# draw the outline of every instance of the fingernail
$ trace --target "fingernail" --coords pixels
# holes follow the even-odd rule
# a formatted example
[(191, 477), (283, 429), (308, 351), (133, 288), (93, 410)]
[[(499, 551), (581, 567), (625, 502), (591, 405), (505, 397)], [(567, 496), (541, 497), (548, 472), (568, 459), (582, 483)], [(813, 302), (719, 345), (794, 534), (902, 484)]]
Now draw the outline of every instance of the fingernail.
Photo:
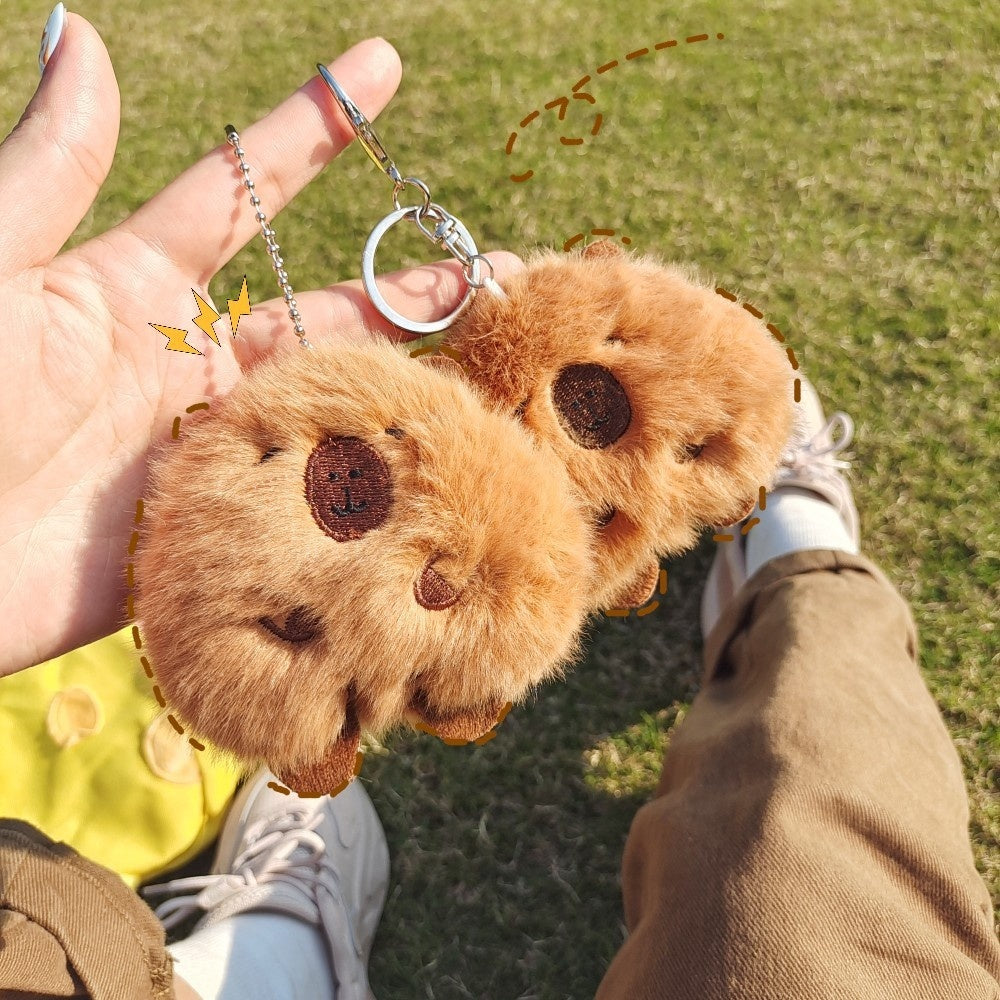
[(60, 1), (53, 9), (48, 18), (42, 34), (38, 58), (40, 74), (43, 74), (47, 64), (56, 49), (64, 28), (66, 11), (64, 4)]

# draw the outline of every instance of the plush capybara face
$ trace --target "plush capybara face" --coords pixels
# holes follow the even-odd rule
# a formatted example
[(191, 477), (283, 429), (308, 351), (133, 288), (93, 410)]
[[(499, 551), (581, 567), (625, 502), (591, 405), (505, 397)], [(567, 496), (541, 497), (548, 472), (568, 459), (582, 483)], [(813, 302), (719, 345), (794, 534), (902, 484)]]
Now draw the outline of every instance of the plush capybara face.
[(505, 286), (506, 300), (482, 292), (448, 335), (448, 343), (462, 355), (467, 377), (508, 413), (516, 414), (539, 439), (550, 444), (565, 464), (597, 533), (593, 600), (599, 607), (630, 603), (626, 596), (637, 576), (646, 578), (660, 555), (675, 554), (692, 545), (700, 528), (737, 522), (751, 511), (762, 485), (769, 485), (790, 431), (792, 412), (792, 373), (787, 359), (759, 319), (678, 270), (598, 243), (582, 254), (542, 253)]
[(299, 352), (257, 369), (201, 419), (183, 423), (179, 442), (167, 446), (155, 470), (137, 566), (140, 619), (159, 685), (187, 722), (221, 746), (247, 758), (264, 758), (274, 769), (310, 767), (340, 733), (383, 729), (407, 716), (459, 734), (481, 715), (484, 732), (505, 702), (516, 701), (574, 654), (585, 607), (582, 585), (590, 573), (589, 532), (562, 467), (517, 422), (487, 408), (461, 378), (409, 359), (388, 343), (366, 339), (339, 346)]

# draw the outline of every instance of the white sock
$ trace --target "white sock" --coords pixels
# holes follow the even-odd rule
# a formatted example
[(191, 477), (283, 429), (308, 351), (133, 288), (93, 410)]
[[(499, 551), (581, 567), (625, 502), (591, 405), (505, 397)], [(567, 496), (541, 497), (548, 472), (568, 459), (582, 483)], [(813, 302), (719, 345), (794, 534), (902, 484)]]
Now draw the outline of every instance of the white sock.
[(205, 1000), (335, 1000), (336, 987), (322, 930), (289, 915), (260, 911), (237, 914), (168, 947), (175, 962), (175, 971)]
[(765, 510), (755, 512), (761, 521), (747, 533), (745, 554), (748, 577), (752, 576), (767, 562), (794, 551), (814, 549), (836, 550), (857, 553), (858, 549), (852, 540), (836, 509), (818, 496), (802, 490), (786, 488), (767, 496)]

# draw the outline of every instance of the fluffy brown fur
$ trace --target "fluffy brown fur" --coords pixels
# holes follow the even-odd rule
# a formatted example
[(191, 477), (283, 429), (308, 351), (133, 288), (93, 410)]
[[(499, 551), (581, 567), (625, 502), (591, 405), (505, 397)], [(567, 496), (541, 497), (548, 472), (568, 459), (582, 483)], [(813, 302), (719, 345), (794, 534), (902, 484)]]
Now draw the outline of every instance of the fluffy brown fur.
[(591, 521), (598, 527), (591, 601), (596, 607), (633, 606), (645, 600), (656, 580), (659, 556), (690, 548), (702, 527), (737, 522), (751, 511), (761, 485), (769, 485), (791, 428), (792, 378), (789, 363), (760, 320), (679, 269), (621, 252), (609, 244), (595, 244), (582, 254), (542, 253), (505, 286), (506, 300), (483, 292), (450, 332), (446, 342), (461, 354), (468, 378), (502, 409), (517, 416), (542, 441), (551, 445), (567, 468)]
[(508, 702), (518, 700), (575, 654), (586, 602), (583, 583), (591, 572), (590, 535), (563, 469), (539, 443), (507, 417), (486, 408), (462, 378), (412, 361), (384, 341), (364, 339), (345, 346), (294, 352), (276, 363), (259, 367), (202, 419), (185, 418), (180, 443), (167, 446), (155, 469), (137, 567), (140, 619), (160, 688), (192, 728), (243, 758), (262, 759), (301, 792), (329, 791), (352, 774), (359, 727), (378, 732), (406, 717), (424, 721), (448, 737), (471, 739), (493, 726)]

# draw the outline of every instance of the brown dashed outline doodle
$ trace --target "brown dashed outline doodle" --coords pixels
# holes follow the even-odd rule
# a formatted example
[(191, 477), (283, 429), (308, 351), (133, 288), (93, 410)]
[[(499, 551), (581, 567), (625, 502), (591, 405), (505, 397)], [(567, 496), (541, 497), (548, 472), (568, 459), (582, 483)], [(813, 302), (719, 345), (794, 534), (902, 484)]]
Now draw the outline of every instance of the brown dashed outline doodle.
[[(596, 98), (591, 94), (582, 90), (593, 78), (591, 74), (586, 74), (571, 87), (572, 100), (581, 100), (596, 106)], [(564, 121), (571, 97), (560, 96), (544, 104), (542, 108), (547, 111), (558, 109), (558, 121)], [(519, 129), (524, 130), (540, 117), (541, 109), (534, 109), (519, 121)], [(624, 58), (626, 62), (632, 62), (648, 55), (651, 50), (648, 46), (628, 52)], [(619, 59), (613, 59), (597, 67), (595, 73), (600, 76), (612, 71), (621, 64)], [(567, 146), (579, 146), (584, 144), (586, 137), (579, 136), (569, 137), (560, 135), (560, 144)], [(595, 137), (600, 133), (605, 117), (599, 112), (595, 112), (594, 122), (590, 130), (590, 136)], [(515, 183), (524, 183), (534, 177), (534, 171), (530, 169), (521, 174), (510, 174), (509, 179)], [(505, 146), (505, 155), (511, 156), (520, 131), (515, 130), (510, 133)], [(678, 39), (670, 39), (655, 44), (651, 49), (655, 52), (678, 46)], [(686, 45), (709, 40), (709, 33), (685, 37)], [(715, 37), (721, 41), (726, 37), (720, 31)]]
[[(289, 795), (292, 794), (291, 789), (279, 783), (271, 781), (267, 783), (267, 787), (281, 794)], [(365, 753), (359, 750), (356, 756), (356, 760), (353, 774), (354, 778), (360, 774), (365, 758)], [(353, 778), (343, 782), (328, 793), (329, 797), (333, 798), (348, 787), (352, 782)], [(298, 798), (321, 798), (322, 794), (300, 794)]]
[(446, 344), (437, 345), (431, 344), (429, 345), (417, 348), (409, 352), (410, 358), (416, 358), (431, 354), (439, 354), (447, 357), (455, 361), (461, 366), (463, 365), (463, 359), (461, 354), (457, 350)]
[[(128, 591), (126, 599), (126, 622), (132, 622), (131, 631), (134, 646), (140, 654), (140, 662), (147, 678), (152, 682), (152, 693), (160, 707), (166, 707), (166, 700), (155, 681), (153, 669), (146, 655), (142, 653), (143, 646), (139, 628), (135, 621), (135, 573), (134, 562), (130, 558), (126, 567), (126, 582)], [(144, 502), (141, 498), (136, 501), (135, 526), (130, 537), (127, 550), (130, 557), (134, 557), (139, 541), (139, 530), (144, 514)], [(171, 712), (166, 718), (178, 734), (184, 735), (184, 727)], [(210, 408), (208, 402), (200, 402), (187, 407), (185, 412), (191, 414), (201, 410)], [(178, 416), (172, 421), (171, 438), (177, 441), (182, 417)], [(206, 746), (191, 735), (187, 742), (197, 751), (203, 751)]]
[[(778, 343), (785, 343), (785, 337), (773, 323), (766, 323), (766, 328)], [(797, 376), (793, 382), (793, 399), (795, 403), (801, 403), (801, 379)], [(793, 371), (798, 371), (799, 365), (794, 350), (790, 346), (786, 348), (786, 354)], [(750, 303), (744, 302), (741, 307), (758, 319), (763, 319), (764, 313)], [(760, 522), (760, 517), (753, 517), (741, 527), (741, 535), (746, 536), (753, 527)], [(731, 302), (738, 302), (738, 296), (720, 287), (715, 287), (716, 293)], [(735, 537), (732, 533), (717, 533), (713, 535), (713, 541), (720, 543), (733, 541)], [(766, 486), (759, 486), (758, 506), (761, 511), (766, 510)]]

